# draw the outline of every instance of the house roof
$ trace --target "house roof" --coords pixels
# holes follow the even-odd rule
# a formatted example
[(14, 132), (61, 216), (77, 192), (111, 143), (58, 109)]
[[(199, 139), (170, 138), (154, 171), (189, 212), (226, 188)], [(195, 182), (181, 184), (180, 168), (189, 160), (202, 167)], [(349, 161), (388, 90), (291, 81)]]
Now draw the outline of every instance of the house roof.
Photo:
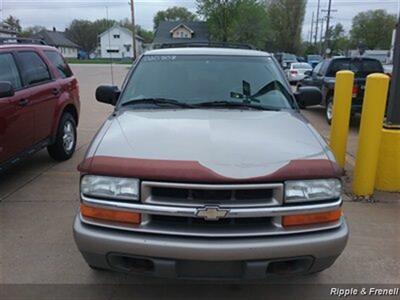
[[(117, 24), (116, 24), (105, 31), (99, 34), (99, 37), (101, 37), (108, 33), (111, 30), (115, 28), (117, 28), (122, 31), (129, 35), (132, 35), (132, 31), (129, 29), (125, 27), (121, 26)], [(144, 39), (140, 36), (136, 34), (136, 36), (135, 34), (136, 39), (142, 40)]]
[(155, 33), (155, 38), (154, 36), (153, 44), (176, 43), (187, 43), (189, 39), (177, 39), (172, 37), (172, 31), (182, 26), (189, 28), (193, 32), (190, 42), (201, 42), (205, 43), (209, 41), (209, 33), (207, 25), (205, 22), (195, 21), (189, 21), (191, 22), (183, 21), (161, 21)]
[(81, 47), (70, 40), (65, 36), (65, 32), (45, 30), (43, 30), (34, 36), (42, 39), (49, 45), (58, 47), (59, 46), (75, 48), (79, 48)]

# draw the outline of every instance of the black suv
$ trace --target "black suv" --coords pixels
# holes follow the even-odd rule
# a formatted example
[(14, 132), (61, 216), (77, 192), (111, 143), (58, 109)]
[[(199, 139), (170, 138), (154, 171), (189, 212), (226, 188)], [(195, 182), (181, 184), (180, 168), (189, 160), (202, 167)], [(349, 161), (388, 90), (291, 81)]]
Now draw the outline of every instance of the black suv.
[[(362, 105), (366, 78), (369, 74), (376, 73), (383, 73), (384, 71), (381, 62), (375, 59), (361, 57), (353, 58), (339, 57), (341, 58), (326, 59), (320, 62), (313, 70), (306, 73), (306, 77), (297, 86), (315, 86), (321, 89), (323, 96), (321, 105), (326, 108), (326, 118), (329, 124), (331, 123), (333, 111), (333, 100), (336, 72), (343, 70), (352, 70), (355, 74), (355, 80), (353, 89), (352, 116), (356, 113), (360, 113)], [(298, 104), (302, 107), (301, 103)]]

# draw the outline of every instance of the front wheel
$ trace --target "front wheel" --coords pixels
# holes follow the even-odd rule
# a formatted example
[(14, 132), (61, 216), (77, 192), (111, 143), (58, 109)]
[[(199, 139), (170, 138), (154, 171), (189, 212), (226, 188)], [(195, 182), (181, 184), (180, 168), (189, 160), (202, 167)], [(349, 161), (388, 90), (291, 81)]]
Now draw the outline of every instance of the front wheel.
[(327, 100), (326, 107), (326, 119), (329, 125), (331, 125), (333, 117), (333, 97), (331, 97)]
[(50, 156), (54, 159), (58, 161), (63, 161), (67, 160), (72, 157), (75, 150), (77, 137), (76, 128), (76, 121), (70, 113), (64, 113), (61, 118), (58, 127), (56, 138), (54, 144), (48, 146), (48, 152)]

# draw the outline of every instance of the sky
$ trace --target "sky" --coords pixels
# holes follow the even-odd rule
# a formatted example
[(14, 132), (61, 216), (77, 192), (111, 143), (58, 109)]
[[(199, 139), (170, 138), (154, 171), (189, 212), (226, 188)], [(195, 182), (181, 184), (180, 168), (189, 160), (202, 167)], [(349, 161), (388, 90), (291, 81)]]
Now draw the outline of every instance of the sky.
[[(42, 1), (28, 0), (24, 1), (20, 0), (0, 0), (0, 19), (5, 18), (9, 15), (13, 15), (20, 19), (23, 27), (37, 25), (41, 25), (50, 29), (55, 26), (59, 30), (64, 30), (73, 19), (84, 19), (95, 20), (101, 18), (106, 18), (108, 9), (108, 18), (118, 20), (130, 17), (130, 9), (128, 4), (129, 0), (69, 0), (50, 0)], [(397, 14), (400, 8), (400, 0), (332, 0), (332, 23), (333, 25), (339, 22), (343, 24), (346, 30), (350, 29), (352, 19), (357, 13), (371, 9), (385, 9), (390, 13)], [(191, 11), (196, 13), (196, 0), (135, 0), (136, 19), (136, 23), (147, 29), (152, 29), (153, 25), (153, 17), (157, 11), (166, 9), (173, 6), (183, 6), (187, 8)], [(317, 4), (318, 0), (308, 0), (305, 19), (302, 34), (304, 39), (308, 39), (311, 26), (312, 13), (317, 11)], [(327, 9), (329, 0), (320, 0), (322, 9)], [(322, 16), (327, 15), (323, 11)]]

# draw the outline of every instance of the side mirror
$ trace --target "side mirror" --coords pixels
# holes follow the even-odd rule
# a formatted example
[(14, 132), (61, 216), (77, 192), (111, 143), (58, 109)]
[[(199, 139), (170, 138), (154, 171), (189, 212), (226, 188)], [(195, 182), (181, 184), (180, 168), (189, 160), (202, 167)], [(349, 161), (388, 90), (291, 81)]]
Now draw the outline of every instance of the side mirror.
[(310, 70), (308, 70), (304, 72), (304, 75), (310, 77), (312, 76), (312, 71)]
[(295, 94), (296, 100), (300, 107), (306, 107), (311, 106), (320, 105), (322, 101), (322, 94), (319, 88), (315, 87), (299, 87), (297, 92)]
[(110, 86), (102, 85), (97, 88), (95, 94), (97, 101), (115, 106), (119, 97), (120, 93), (119, 87), (115, 86)]
[(14, 95), (14, 89), (11, 83), (6, 81), (1, 81), (0, 84), (0, 98), (10, 97)]

